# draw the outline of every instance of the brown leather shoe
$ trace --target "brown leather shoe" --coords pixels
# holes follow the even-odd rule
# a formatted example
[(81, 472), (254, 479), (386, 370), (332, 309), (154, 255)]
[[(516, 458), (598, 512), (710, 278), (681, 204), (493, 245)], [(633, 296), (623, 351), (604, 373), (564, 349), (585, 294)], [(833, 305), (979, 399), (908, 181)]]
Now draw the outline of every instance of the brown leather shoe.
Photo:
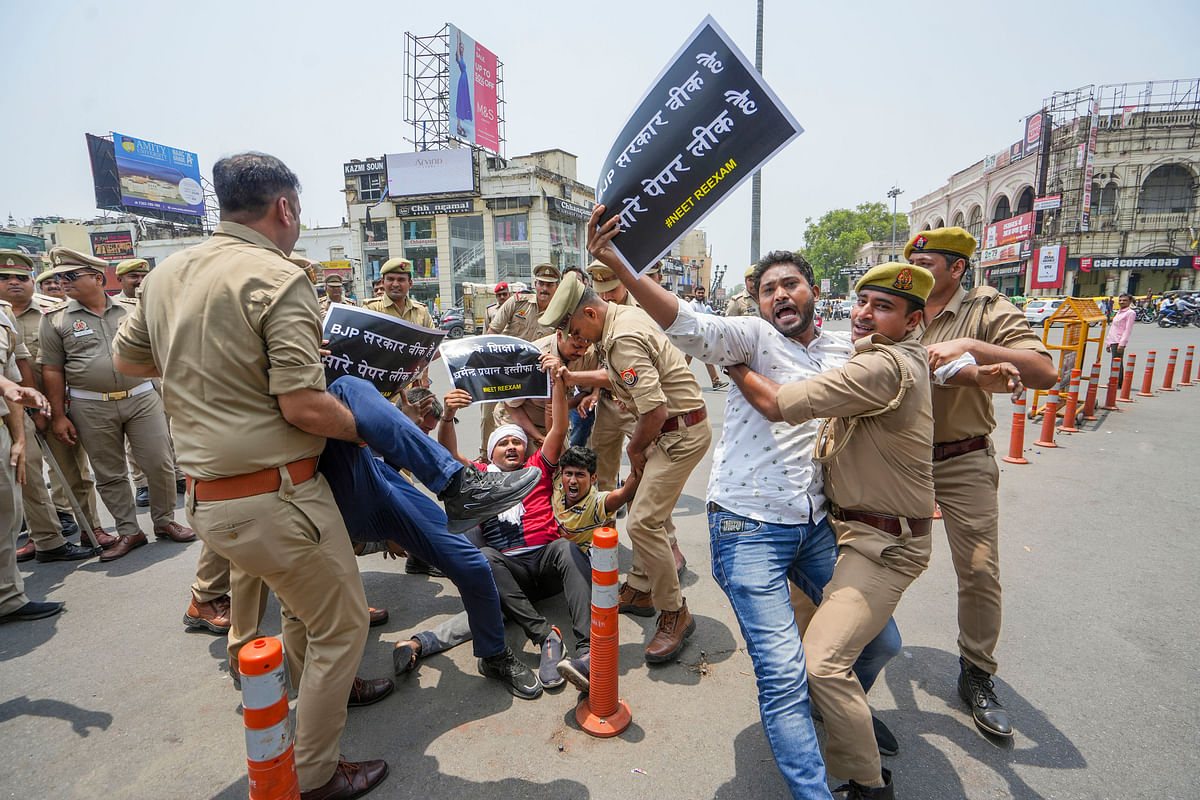
[[(92, 533), (100, 547), (103, 549), (107, 549), (117, 544), (119, 537), (110, 535), (105, 532), (103, 528), (97, 527), (92, 530)], [(81, 546), (91, 548), (92, 546), (91, 541), (85, 533), (80, 533), (80, 542)]]
[(99, 560), (103, 562), (115, 560), (124, 556), (134, 549), (147, 544), (147, 538), (143, 532), (139, 531), (133, 535), (120, 535), (115, 543), (101, 554)]
[(685, 639), (695, 631), (695, 622), (688, 609), (685, 602), (677, 612), (663, 611), (659, 615), (656, 633), (645, 649), (645, 658), (648, 663), (662, 663), (672, 660), (681, 649)]
[(156, 528), (154, 532), (157, 539), (161, 539), (166, 538), (172, 541), (182, 543), (191, 542), (196, 538), (193, 530), (174, 521), (172, 521), (162, 528)]
[(369, 616), (369, 625), (372, 627), (384, 624), (389, 620), (389, 614), (387, 609), (378, 609), (371, 607), (368, 608)]
[(350, 800), (360, 797), (370, 791), (388, 775), (388, 764), (382, 760), (355, 762), (339, 761), (332, 778), (322, 787), (301, 793), (301, 800)]
[(356, 707), (370, 705), (383, 699), (394, 690), (394, 682), (388, 678), (372, 680), (367, 680), (355, 677), (347, 703), (348, 707)]
[(620, 613), (627, 613), (644, 617), (654, 616), (655, 610), (650, 593), (637, 590), (630, 586), (626, 581), (619, 586), (618, 603), (618, 609)]
[(203, 628), (218, 634), (227, 634), (231, 627), (230, 614), (230, 601), (227, 594), (208, 602), (197, 603), (193, 596), (183, 619), (186, 628)]
[(20, 563), (28, 561), (34, 558), (36, 549), (34, 542), (30, 539), (27, 543), (16, 551), (16, 561)]

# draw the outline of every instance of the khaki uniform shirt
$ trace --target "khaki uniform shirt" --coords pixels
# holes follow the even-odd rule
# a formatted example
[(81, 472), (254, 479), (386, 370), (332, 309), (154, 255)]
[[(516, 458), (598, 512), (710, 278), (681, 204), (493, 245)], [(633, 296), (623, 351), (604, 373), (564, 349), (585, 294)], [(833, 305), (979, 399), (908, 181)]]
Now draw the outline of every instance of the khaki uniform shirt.
[[(51, 309), (60, 306), (65, 306), (65, 301), (39, 295), (35, 295), (30, 304), (23, 312), (15, 315), (18, 329), (21, 335), (22, 341), (28, 352), (31, 363), (36, 363), (40, 350), (40, 325), (42, 317)], [(41, 390), (40, 370), (34, 370), (36, 386)]]
[[(1030, 350), (1049, 355), (1040, 338), (1030, 327), (1022, 312), (1004, 297), (983, 291), (968, 302), (968, 293), (959, 286), (947, 305), (927, 326), (917, 328), (922, 344), (927, 345), (964, 337), (974, 338), (995, 345), (1013, 349)], [(992, 434), (995, 424), (991, 394), (977, 387), (958, 387), (934, 386), (932, 395), (935, 426), (934, 443), (947, 443)]]
[(500, 308), (501, 307), (499, 303), (494, 303), (487, 306), (485, 310), (485, 326), (484, 324), (485, 331), (491, 327), (492, 322)]
[(364, 307), (365, 309), (382, 313), (399, 318), (409, 323), (428, 328), (436, 328), (431, 315), (425, 305), (414, 300), (410, 297), (406, 297), (403, 309), (385, 295), (368, 302)]
[(521, 293), (512, 296), (502, 305), (489, 324), (487, 332), (512, 336), (528, 341), (534, 341), (554, 332), (554, 327), (541, 325), (538, 320), (540, 312), (536, 302), (536, 295), (532, 293)]
[[(543, 431), (547, 429), (545, 413), (546, 409), (551, 403), (550, 399), (527, 398), (502, 401), (504, 406), (515, 408), (523, 407), (533, 423)], [(552, 355), (567, 363), (559, 350), (557, 332), (537, 339), (533, 343), (543, 353)], [(581, 357), (574, 362), (570, 362), (570, 369), (574, 371), (587, 371), (599, 368), (594, 349), (589, 347)]]
[(132, 305), (105, 297), (105, 310), (99, 316), (76, 300), (72, 299), (44, 315), (40, 321), (38, 364), (63, 368), (66, 381), (72, 388), (96, 392), (115, 392), (127, 390), (144, 383), (147, 379), (127, 376), (117, 370), (114, 363), (112, 348), (122, 321), (137, 307)]
[(725, 309), (724, 316), (728, 317), (745, 316), (759, 316), (759, 310), (757, 304), (747, 291), (743, 290), (732, 297), (728, 302)]
[(163, 375), (163, 396), (168, 414), (175, 421), (174, 436), (179, 466), (190, 476), (202, 480), (241, 475), (321, 454), (326, 439), (304, 432), (284, 420), (275, 396), (303, 389), (325, 389), (324, 371), (319, 352), (321, 330), (316, 297), (306, 273), (259, 233), (238, 223), (222, 222), (207, 242), (172, 255), (151, 272), (142, 284), (141, 302), (116, 337), (115, 353), (131, 363), (156, 366)]
[[(798, 382), (782, 385), (777, 400), (785, 421), (796, 425), (818, 418), (834, 418), (820, 452), (824, 456), (844, 442), (844, 448), (826, 464), (825, 491), (830, 501), (842, 508), (909, 518), (930, 518), (934, 511), (934, 492), (932, 470), (933, 419), (931, 409), (927, 351), (913, 333), (895, 345), (879, 333), (855, 341), (855, 352), (844, 366)], [(888, 354), (870, 347), (876, 343), (890, 345), (909, 370), (913, 383), (896, 409), (872, 416), (859, 418), (847, 439), (848, 417), (885, 408), (896, 396), (901, 383), (900, 370)]]
[[(327, 312), (331, 303), (330, 299), (327, 295), (319, 298), (319, 307), (322, 315)], [(357, 304), (353, 299), (347, 296), (343, 295), (343, 299), (337, 302), (345, 305), (356, 306)]]
[(638, 416), (649, 413), (661, 405), (666, 405), (669, 418), (704, 407), (700, 387), (680, 351), (672, 344), (659, 326), (640, 308), (609, 304), (601, 336), (595, 347), (601, 363), (607, 372), (614, 396)]
[[(0, 313), (0, 369), (6, 377), (14, 382), (20, 382), (21, 378), (15, 362), (18, 349), (21, 345), (19, 332), (17, 326), (8, 313)], [(0, 401), (0, 418), (7, 416), (8, 412), (7, 402)]]

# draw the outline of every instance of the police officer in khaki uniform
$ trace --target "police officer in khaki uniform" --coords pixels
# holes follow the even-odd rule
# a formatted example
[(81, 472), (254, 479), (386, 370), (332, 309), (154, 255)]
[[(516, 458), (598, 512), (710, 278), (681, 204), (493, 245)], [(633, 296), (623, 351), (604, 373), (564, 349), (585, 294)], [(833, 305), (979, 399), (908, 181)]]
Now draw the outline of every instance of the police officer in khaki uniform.
[(45, 269), (34, 278), (37, 291), (47, 296), (55, 298), (59, 300), (66, 300), (67, 298), (61, 282), (56, 274), (54, 274), (52, 269)]
[[(92, 547), (76, 545), (66, 540), (62, 521), (58, 516), (43, 479), (43, 451), (38, 441), (36, 426), (32, 417), (22, 414), (25, 429), (26, 471), (28, 478), (21, 487), (25, 518), (30, 532), (30, 542), (17, 553), (18, 562), (34, 558), (41, 562), (82, 560), (93, 556)], [(30, 363), (38, 355), (38, 330), (42, 313), (35, 301), (31, 258), (17, 251), (0, 250), (0, 296), (12, 306), (6, 309), (12, 314)], [(30, 375), (36, 388), (40, 380), (40, 372), (30, 368)], [(69, 533), (77, 533), (79, 528), (75, 527)]]
[(648, 315), (639, 308), (610, 304), (573, 278), (562, 282), (540, 322), (566, 330), (566, 338), (577, 347), (593, 343), (615, 396), (638, 415), (638, 422), (626, 450), (634, 474), (641, 473), (643, 486), (652, 490), (638, 492), (630, 506), (627, 527), (634, 551), (633, 565), (620, 591), (619, 606), (640, 609), (651, 607), (659, 611), (656, 633), (644, 650), (648, 663), (671, 661), (696, 626), (680, 590), (679, 577), (671, 548), (672, 513), (690, 473), (703, 458), (711, 441), (711, 428), (700, 389), (683, 356)]
[[(934, 481), (957, 576), (960, 665), (959, 692), (972, 711), (976, 725), (985, 732), (1004, 737), (1013, 735), (1010, 720), (997, 700), (991, 678), (997, 667), (994, 653), (1001, 629), (1001, 594), (998, 559), (998, 470), (989, 436), (996, 425), (990, 395), (982, 389), (950, 386), (933, 388), (934, 436)], [(960, 284), (977, 242), (965, 229), (955, 227), (925, 231), (912, 236), (904, 250), (906, 259), (933, 272), (935, 283), (925, 307), (921, 341), (928, 347), (931, 368), (937, 368), (969, 353), (980, 366), (1010, 361), (1019, 371), (1025, 386), (1048, 389), (1057, 379), (1051, 358), (1021, 312), (993, 288), (980, 286), (967, 293)]]
[(101, 555), (101, 561), (118, 559), (148, 540), (139, 528), (125, 460), (124, 445), (127, 436), (137, 460), (149, 478), (152, 520), (155, 537), (184, 543), (195, 539), (194, 532), (174, 520), (175, 486), (168, 432), (162, 401), (149, 380), (139, 380), (119, 373), (114, 366), (111, 347), (121, 322), (134, 307), (112, 300), (104, 292), (106, 262), (59, 246), (50, 251), (52, 268), (66, 286), (71, 300), (42, 317), (39, 334), (41, 350), (38, 359), (52, 412), (52, 431), (60, 440), (73, 445), (77, 440), (86, 451), (96, 474), (97, 489), (117, 524), (118, 541)]
[(341, 276), (336, 274), (325, 275), (323, 282), (325, 287), (325, 296), (319, 299), (319, 307), (322, 314), (327, 311), (331, 303), (339, 303), (353, 306), (357, 305), (354, 300), (344, 294), (344, 282)]
[(396, 317), (413, 324), (428, 328), (437, 328), (425, 304), (416, 301), (408, 296), (412, 285), (412, 266), (410, 261), (398, 257), (390, 259), (382, 265), (380, 272), (383, 283), (384, 296), (369, 301), (364, 307), (368, 310), (380, 312)]
[[(341, 762), (338, 746), (368, 627), (367, 606), (351, 543), (327, 482), (315, 469), (327, 435), (357, 442), (356, 424), (348, 409), (327, 393), (319, 351), (321, 332), (317, 300), (306, 274), (285, 257), (299, 237), (298, 178), (277, 158), (251, 152), (223, 159), (213, 167), (213, 180), (223, 219), (209, 241), (167, 258), (144, 282), (141, 304), (122, 329), (114, 349), (120, 369), (148, 377), (162, 374), (165, 404), (179, 424), (177, 442), (181, 465), (189, 477), (187, 516), (207, 545), (250, 575), (261, 577), (274, 591), (283, 609), (283, 637), (293, 682), (298, 686), (295, 757), (301, 791), (328, 800), (361, 796), (388, 774), (385, 761)], [(196, 347), (216, 330), (231, 347)], [(232, 606), (235, 616), (242, 600), (235, 587)]]
[(744, 288), (730, 298), (725, 307), (724, 316), (728, 317), (745, 316), (759, 316), (758, 304), (751, 292), (751, 283), (755, 269), (753, 265), (746, 270)]
[(487, 306), (485, 310), (485, 330), (491, 326), (491, 323), (499, 309), (508, 299), (511, 293), (507, 282), (500, 282), (495, 285), (494, 290), (494, 294), (496, 298), (496, 302)]
[(812, 698), (823, 716), (827, 735), (825, 761), (829, 774), (849, 779), (850, 798), (893, 798), (890, 770), (882, 769), (866, 694), (853, 669), (856, 660), (889, 621), (904, 591), (927, 567), (931, 551), (931, 520), (934, 506), (931, 456), (933, 428), (927, 355), (915, 332), (922, 319), (922, 308), (935, 279), (921, 267), (890, 263), (873, 267), (855, 285), (858, 302), (852, 312), (853, 356), (844, 366), (783, 387), (740, 364), (728, 370), (749, 403), (770, 420), (800, 425), (810, 420), (827, 418), (818, 436), (818, 458), (825, 466), (825, 486), (840, 552), (832, 577), (824, 588), (820, 605), (804, 620), (798, 613)]
[[(515, 424), (522, 428), (529, 435), (531, 444), (536, 441), (538, 447), (546, 435), (551, 423), (550, 399), (524, 398), (515, 400), (502, 401), (495, 404), (496, 408), (494, 421), (496, 425)], [(565, 363), (570, 363), (572, 370), (595, 370), (600, 366), (593, 348), (572, 348), (563, 339), (563, 331), (557, 331), (532, 342), (541, 352), (552, 356)]]

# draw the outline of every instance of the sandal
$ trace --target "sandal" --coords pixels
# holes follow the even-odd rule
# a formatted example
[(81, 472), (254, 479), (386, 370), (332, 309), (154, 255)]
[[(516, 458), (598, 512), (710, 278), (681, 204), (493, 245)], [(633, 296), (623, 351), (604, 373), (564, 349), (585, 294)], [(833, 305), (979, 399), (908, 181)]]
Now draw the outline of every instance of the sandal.
[(419, 650), (412, 645), (411, 640), (394, 646), (392, 654), (394, 673), (396, 677), (400, 677), (415, 670), (417, 664), (419, 659)]

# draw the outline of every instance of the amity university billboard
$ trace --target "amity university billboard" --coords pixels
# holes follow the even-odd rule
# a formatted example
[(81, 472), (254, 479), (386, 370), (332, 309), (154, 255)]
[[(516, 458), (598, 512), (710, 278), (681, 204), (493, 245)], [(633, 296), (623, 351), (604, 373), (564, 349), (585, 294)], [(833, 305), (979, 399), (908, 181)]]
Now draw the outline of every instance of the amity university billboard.
[(98, 208), (128, 212), (170, 221), (194, 224), (206, 213), (198, 159), (195, 153), (113, 132), (111, 139), (87, 135)]
[(454, 25), (449, 25), (450, 99), (449, 106), (451, 135), (493, 152), (499, 152), (498, 108), (497, 95), (498, 64), (496, 56)]

